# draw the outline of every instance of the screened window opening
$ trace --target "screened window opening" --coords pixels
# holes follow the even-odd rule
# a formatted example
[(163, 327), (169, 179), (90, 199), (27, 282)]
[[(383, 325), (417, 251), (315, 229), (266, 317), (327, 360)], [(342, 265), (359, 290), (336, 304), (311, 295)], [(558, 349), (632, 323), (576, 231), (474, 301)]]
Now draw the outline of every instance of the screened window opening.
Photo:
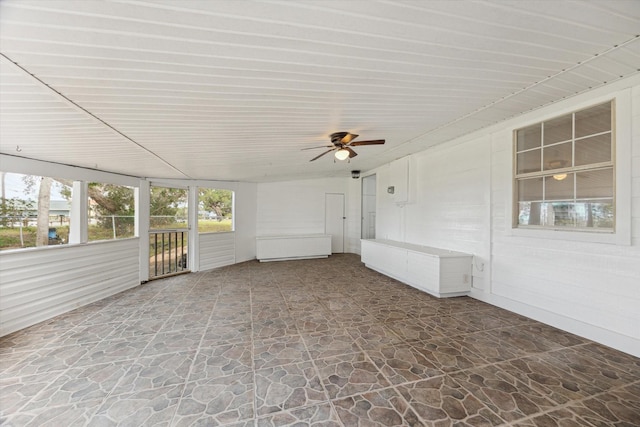
[(515, 211), (514, 227), (541, 227), (557, 229), (573, 229), (613, 231), (615, 214), (614, 115), (613, 100), (606, 103), (520, 129), (514, 131), (515, 159)]
[(186, 229), (188, 226), (188, 190), (183, 188), (175, 188), (156, 186), (151, 186), (150, 201), (150, 227), (152, 230), (175, 229)]
[(71, 219), (71, 208), (73, 193), (73, 180), (44, 176), (39, 176), (0, 172), (0, 178), (2, 182), (2, 192), (0, 200), (0, 249), (4, 250), (68, 244)]
[(118, 185), (94, 182), (88, 183), (88, 241), (105, 240), (110, 240), (134, 237), (135, 233), (135, 204), (134, 189), (130, 187)]
[(232, 190), (205, 188), (199, 188), (198, 223), (198, 233), (225, 232), (233, 231), (233, 202), (234, 194)]

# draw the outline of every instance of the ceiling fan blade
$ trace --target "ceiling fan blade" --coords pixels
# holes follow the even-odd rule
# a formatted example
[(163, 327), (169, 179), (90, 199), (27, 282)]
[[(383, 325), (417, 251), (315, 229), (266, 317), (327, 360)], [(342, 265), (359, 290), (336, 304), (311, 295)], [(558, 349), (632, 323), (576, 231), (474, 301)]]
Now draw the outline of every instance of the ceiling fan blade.
[(355, 146), (372, 145), (381, 145), (385, 143), (385, 142), (384, 138), (380, 140), (372, 140), (353, 142), (347, 145), (351, 146)]
[(357, 156), (357, 153), (353, 150), (347, 146), (346, 146), (343, 148), (349, 152), (349, 158), (353, 158), (353, 157)]
[(315, 160), (321, 157), (330, 152), (335, 150), (335, 148), (331, 148), (333, 149), (328, 150), (317, 156), (311, 159), (310, 162)]
[(301, 149), (301, 151), (313, 149), (322, 148), (331, 148), (334, 146), (326, 145), (322, 145), (324, 146), (320, 146), (305, 148)]
[(341, 142), (344, 144), (348, 144), (360, 135), (347, 133), (346, 134), (343, 138), (342, 136)]

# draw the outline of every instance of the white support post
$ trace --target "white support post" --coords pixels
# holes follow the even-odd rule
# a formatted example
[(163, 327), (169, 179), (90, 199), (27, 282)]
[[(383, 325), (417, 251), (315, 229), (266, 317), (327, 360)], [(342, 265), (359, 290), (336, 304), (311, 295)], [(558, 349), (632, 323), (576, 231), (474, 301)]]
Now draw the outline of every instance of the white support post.
[(189, 186), (188, 197), (188, 220), (189, 228), (188, 251), (188, 268), (193, 272), (199, 271), (199, 244), (198, 223), (199, 201), (198, 186)]
[(84, 181), (73, 181), (73, 192), (70, 215), (69, 244), (75, 244), (86, 243), (88, 240), (88, 184)]
[(149, 280), (149, 265), (150, 261), (149, 240), (150, 218), (150, 185), (149, 181), (141, 180), (138, 187), (135, 190), (135, 235), (139, 238), (140, 246), (139, 250), (140, 262), (139, 274), (140, 282), (145, 282)]

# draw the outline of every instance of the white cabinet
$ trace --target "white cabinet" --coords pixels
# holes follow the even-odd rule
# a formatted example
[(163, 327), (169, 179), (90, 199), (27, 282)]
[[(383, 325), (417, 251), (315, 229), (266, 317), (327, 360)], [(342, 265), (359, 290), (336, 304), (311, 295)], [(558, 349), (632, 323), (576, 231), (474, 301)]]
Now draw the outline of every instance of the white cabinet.
[(321, 234), (310, 234), (308, 235), (284, 235), (264, 236), (256, 237), (256, 258), (261, 261), (269, 261), (299, 259), (318, 258), (325, 258), (331, 255), (331, 235)]
[(362, 260), (367, 267), (389, 276), (438, 297), (448, 297), (466, 295), (470, 292), (471, 286), (472, 260), (474, 256), (465, 253), (387, 240), (377, 239), (367, 240), (363, 238), (361, 247)]

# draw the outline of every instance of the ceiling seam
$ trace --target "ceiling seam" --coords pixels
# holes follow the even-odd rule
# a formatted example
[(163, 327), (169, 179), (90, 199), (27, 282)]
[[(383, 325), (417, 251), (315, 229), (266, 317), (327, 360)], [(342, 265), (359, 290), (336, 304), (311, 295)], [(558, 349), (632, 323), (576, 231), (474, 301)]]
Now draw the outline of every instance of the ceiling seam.
[(133, 144), (159, 160), (170, 168), (188, 179), (193, 179), (190, 176), (160, 156), (134, 140), (115, 127), (72, 100), (30, 72), (25, 68), (0, 51), (0, 55), (31, 78), (44, 87), (58, 96), (77, 109), (81, 111), (90, 117)]

